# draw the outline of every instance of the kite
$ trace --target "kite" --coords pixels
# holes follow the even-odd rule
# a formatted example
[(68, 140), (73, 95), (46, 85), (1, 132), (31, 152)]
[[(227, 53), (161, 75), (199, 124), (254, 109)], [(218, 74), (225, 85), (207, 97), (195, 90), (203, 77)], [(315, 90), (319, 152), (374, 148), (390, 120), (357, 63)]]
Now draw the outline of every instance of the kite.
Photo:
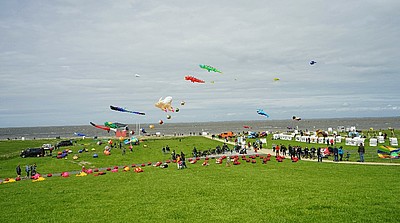
[(388, 158), (394, 159), (398, 159), (399, 157), (400, 150), (399, 148), (395, 148), (388, 146), (381, 146), (381, 149), (378, 149), (377, 151), (379, 158), (389, 159)]
[(124, 124), (116, 122), (115, 123), (111, 122), (106, 122), (103, 124), (107, 127), (113, 128), (115, 129), (122, 128), (126, 128), (127, 126), (127, 124)]
[(294, 116), (293, 115), (292, 120), (299, 121), (301, 120), (301, 117), (298, 117)]
[(141, 112), (127, 110), (123, 108), (115, 106), (110, 105), (110, 109), (116, 111), (125, 112), (135, 114), (141, 115), (145, 115), (145, 113)]
[(244, 124), (243, 128), (250, 129), (253, 127), (245, 125)]
[(167, 119), (171, 119), (171, 115), (167, 115)]
[(185, 105), (185, 101), (181, 101), (181, 104), (182, 106)]
[(154, 128), (154, 125), (149, 125), (149, 128), (152, 129)]
[(258, 109), (257, 112), (260, 116), (261, 115), (268, 117), (266, 118), (269, 118), (269, 116), (264, 110), (260, 109)]
[(170, 111), (174, 112), (174, 108), (173, 110), (171, 103), (172, 103), (172, 97), (170, 96), (168, 96), (163, 99), (162, 100), (162, 96), (156, 104), (155, 102), (155, 107), (157, 107), (166, 112), (169, 111)]
[(213, 67), (208, 65), (200, 64), (200, 66), (199, 64), (200, 68), (207, 70), (208, 72), (213, 71), (213, 72), (222, 73), (221, 71)]
[(97, 128), (108, 131), (109, 133), (111, 129), (113, 131), (115, 132), (118, 131), (114, 128), (111, 128), (106, 126), (98, 125), (92, 122), (90, 122), (91, 125)]
[(77, 136), (83, 137), (86, 136), (86, 135), (82, 133), (75, 132), (73, 133)]
[(159, 120), (159, 124), (162, 125), (164, 123), (163, 120)]
[(199, 83), (205, 83), (205, 81), (203, 80), (201, 80), (192, 76), (187, 75), (187, 76), (183, 79), (191, 81), (192, 83), (196, 83), (194, 82)]
[(139, 130), (143, 133), (147, 133), (144, 128), (142, 128)]
[(310, 60), (310, 65), (313, 65), (317, 63), (317, 62), (312, 60), (311, 62)]
[(281, 78), (275, 78), (272, 80), (277, 81), (281, 80), (279, 79)]
[(140, 77), (140, 75), (139, 74), (135, 74), (135, 77)]
[(177, 108), (176, 107), (175, 112), (179, 112), (179, 110), (181, 109)]

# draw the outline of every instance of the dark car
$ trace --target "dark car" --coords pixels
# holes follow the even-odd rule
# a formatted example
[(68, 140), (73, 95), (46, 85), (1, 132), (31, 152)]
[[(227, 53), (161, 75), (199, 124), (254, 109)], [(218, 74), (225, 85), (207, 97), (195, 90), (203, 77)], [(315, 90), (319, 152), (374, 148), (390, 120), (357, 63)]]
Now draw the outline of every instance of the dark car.
[(43, 157), (45, 153), (43, 148), (28, 148), (28, 149), (21, 151), (20, 157), (21, 156), (22, 158), (29, 157), (41, 157), (41, 156)]
[(74, 143), (70, 140), (63, 140), (65, 141), (61, 141), (56, 144), (56, 148), (67, 146), (72, 146), (73, 144)]

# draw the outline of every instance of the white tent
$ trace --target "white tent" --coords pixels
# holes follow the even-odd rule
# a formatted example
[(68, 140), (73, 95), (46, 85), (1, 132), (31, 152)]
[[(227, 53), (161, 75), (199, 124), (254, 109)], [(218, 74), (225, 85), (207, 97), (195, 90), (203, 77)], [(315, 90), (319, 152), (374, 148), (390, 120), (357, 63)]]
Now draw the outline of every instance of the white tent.
[(398, 146), (398, 139), (396, 138), (389, 138), (390, 144), (392, 146)]
[(378, 144), (378, 140), (375, 138), (371, 138), (369, 141), (369, 145), (372, 146), (377, 146)]

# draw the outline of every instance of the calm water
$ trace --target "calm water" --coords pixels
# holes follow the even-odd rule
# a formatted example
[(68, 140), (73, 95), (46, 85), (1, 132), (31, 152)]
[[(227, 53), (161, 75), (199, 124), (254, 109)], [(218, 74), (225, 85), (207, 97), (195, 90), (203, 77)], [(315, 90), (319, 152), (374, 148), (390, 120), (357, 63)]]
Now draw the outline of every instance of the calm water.
[[(240, 132), (250, 130), (242, 126), (251, 126), (251, 131), (283, 131), (290, 127), (305, 130), (326, 129), (331, 128), (335, 129), (339, 126), (349, 127), (354, 126), (359, 130), (364, 130), (372, 128), (376, 130), (389, 128), (400, 129), (400, 117), (390, 117), (388, 118), (365, 118), (325, 119), (319, 119), (295, 121), (291, 120), (274, 120), (252, 121), (211, 122), (191, 123), (165, 123), (161, 125), (156, 124), (154, 129), (150, 129), (148, 124), (141, 124), (140, 126), (135, 124), (130, 124), (128, 129), (134, 130), (137, 135), (139, 127), (145, 129), (149, 135), (158, 132), (162, 135), (188, 135), (192, 133), (198, 134), (204, 131), (212, 134), (216, 134), (227, 131)], [(0, 128), (0, 139), (21, 139), (23, 136), (25, 139), (42, 138), (54, 138), (58, 137), (65, 138), (77, 137), (74, 134), (75, 132), (84, 134), (88, 137), (112, 137), (114, 132), (106, 133), (108, 132), (93, 127), (89, 125), (82, 126), (63, 126), (41, 127), (6, 128)]]

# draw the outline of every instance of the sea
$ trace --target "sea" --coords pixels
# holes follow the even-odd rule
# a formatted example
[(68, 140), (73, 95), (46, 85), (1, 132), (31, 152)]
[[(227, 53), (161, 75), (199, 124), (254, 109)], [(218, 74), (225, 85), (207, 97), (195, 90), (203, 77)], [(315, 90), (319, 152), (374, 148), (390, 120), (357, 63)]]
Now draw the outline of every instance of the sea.
[[(177, 123), (165, 123), (161, 125), (157, 124), (152, 129), (149, 124), (128, 124), (129, 132), (135, 131), (133, 135), (140, 136), (146, 135), (169, 136), (193, 135), (206, 134), (217, 134), (224, 132), (231, 131), (235, 133), (251, 131), (260, 132), (281, 132), (294, 129), (301, 130), (307, 130), (314, 131), (319, 129), (324, 130), (331, 128), (334, 130), (354, 128), (357, 130), (368, 130), (372, 129), (376, 130), (395, 129), (400, 129), (400, 117), (384, 117), (380, 118), (350, 118), (328, 119), (312, 119), (296, 121), (292, 120), (261, 120), (209, 122)], [(97, 137), (101, 138), (114, 137), (115, 133), (111, 131), (109, 132), (98, 129), (90, 125), (80, 125), (76, 126), (55, 126), (0, 128), (0, 140), (28, 139), (75, 138), (80, 137), (75, 134), (77, 133), (83, 134), (87, 137)], [(145, 130), (142, 133), (141, 129)]]

